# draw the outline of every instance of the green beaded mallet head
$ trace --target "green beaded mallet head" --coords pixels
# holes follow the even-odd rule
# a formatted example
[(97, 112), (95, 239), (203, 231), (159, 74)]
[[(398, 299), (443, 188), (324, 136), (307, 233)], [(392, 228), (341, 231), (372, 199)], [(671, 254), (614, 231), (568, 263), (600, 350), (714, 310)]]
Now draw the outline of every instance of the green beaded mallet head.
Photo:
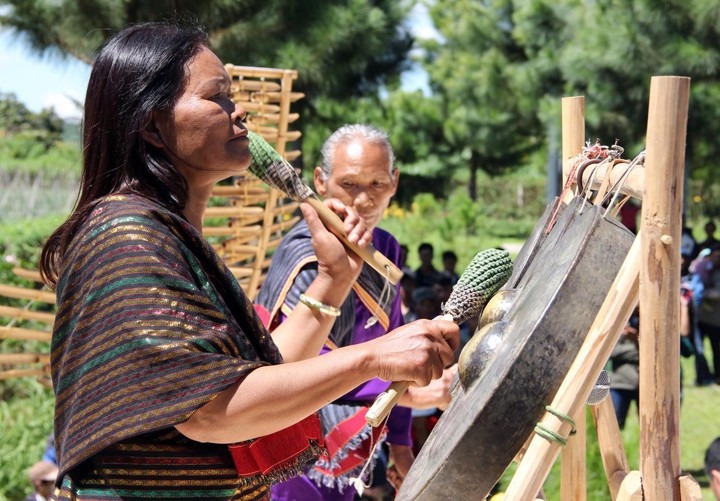
[(402, 271), (390, 260), (370, 245), (362, 247), (348, 241), (342, 220), (322, 203), (314, 192), (301, 178), (295, 170), (263, 137), (256, 133), (248, 131), (249, 147), (251, 157), (250, 172), (272, 187), (285, 192), (289, 197), (297, 202), (305, 202), (313, 206), (324, 225), (342, 241), (344, 245), (358, 255), (369, 265), (393, 284), (397, 284), (402, 276)]
[(248, 130), (249, 146), (251, 157), (250, 172), (262, 180), (267, 184), (286, 193), (293, 200), (301, 202), (311, 197), (317, 197), (314, 192), (300, 177), (292, 166), (260, 135)]
[(511, 276), (513, 268), (511, 259), (507, 251), (493, 248), (478, 252), (455, 284), (447, 302), (441, 306), (443, 314), (451, 316), (453, 321), (459, 324), (472, 317), (480, 314), (489, 300), (507, 281)]
[[(443, 318), (459, 324), (472, 317), (480, 314), (491, 297), (505, 284), (512, 274), (512, 262), (508, 252), (500, 249), (487, 249), (477, 253), (454, 286), (447, 302), (442, 307)], [(366, 422), (375, 428), (383, 423), (386, 417), (409, 386), (410, 382), (402, 381), (392, 383), (389, 388), (378, 396), (366, 414)]]

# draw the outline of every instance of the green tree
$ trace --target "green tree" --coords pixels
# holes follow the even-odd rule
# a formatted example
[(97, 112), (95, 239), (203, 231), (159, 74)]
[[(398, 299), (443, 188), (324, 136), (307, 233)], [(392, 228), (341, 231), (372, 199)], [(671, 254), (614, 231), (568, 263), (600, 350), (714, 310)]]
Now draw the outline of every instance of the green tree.
[(207, 27), (213, 47), (223, 61), (240, 65), (284, 67), (298, 70), (297, 90), (306, 93), (306, 98), (298, 102), (295, 109), (301, 113), (300, 129), (305, 130), (308, 125), (324, 118), (317, 109), (329, 99), (344, 104), (360, 96), (375, 96), (380, 87), (397, 85), (399, 74), (405, 66), (407, 53), (412, 45), (412, 37), (402, 23), (409, 8), (409, 1), (378, 0), (209, 0), (202, 2), (183, 0), (148, 2), (137, 0), (0, 0), (0, 5), (8, 8), (7, 14), (0, 16), (0, 25), (8, 27), (23, 35), (31, 47), (40, 53), (53, 52), (91, 62), (98, 49), (107, 38), (131, 23), (165, 19), (175, 19), (182, 22), (193, 20)]
[(24, 158), (47, 151), (55, 145), (61, 138), (64, 125), (62, 119), (58, 117), (52, 109), (44, 109), (38, 113), (33, 113), (11, 93), (7, 94), (0, 93), (0, 146), (5, 153), (10, 152), (10, 156), (16, 158)]
[(430, 9), (431, 17), (444, 40), (425, 43), (427, 54), (425, 64), (430, 76), (432, 89), (440, 96), (445, 118), (443, 128), (445, 140), (453, 151), (460, 152), (465, 165), (469, 170), (469, 194), (472, 200), (476, 199), (477, 173), (481, 170), (493, 175), (501, 174), (521, 165), (528, 154), (542, 144), (544, 133), (536, 113), (534, 99), (537, 94), (534, 77), (523, 49), (513, 37), (513, 2), (509, 0), (439, 0), (432, 3)]
[(681, 75), (692, 77), (687, 149), (688, 163), (696, 176), (708, 176), (707, 181), (714, 182), (714, 163), (718, 153), (717, 136), (720, 65), (720, 49), (716, 42), (720, 34), (720, 4), (713, 0), (669, 0), (647, 1), (625, 0), (602, 0), (591, 2), (579, 0), (516, 0), (514, 35), (526, 52), (546, 98), (556, 99), (563, 95), (585, 95), (588, 138), (598, 137), (608, 144), (618, 138), (632, 156), (643, 147), (646, 128), (650, 80), (654, 75)]

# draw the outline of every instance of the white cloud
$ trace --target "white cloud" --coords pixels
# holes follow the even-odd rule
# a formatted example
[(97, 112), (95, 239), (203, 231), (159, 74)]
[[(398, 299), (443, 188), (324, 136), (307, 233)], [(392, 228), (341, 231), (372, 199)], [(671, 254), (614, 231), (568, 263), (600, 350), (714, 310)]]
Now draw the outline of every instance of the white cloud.
[(430, 16), (426, 5), (421, 2), (417, 2), (411, 10), (408, 18), (411, 32), (417, 39), (433, 39), (442, 41), (443, 37), (435, 27)]
[[(67, 119), (80, 118), (82, 114), (82, 111), (70, 97), (68, 94), (56, 93), (51, 93), (44, 96), (44, 100), (42, 106), (44, 108), (53, 108), (55, 112), (60, 118)], [(82, 103), (82, 98), (78, 100)], [(74, 95), (73, 97), (77, 99)]]

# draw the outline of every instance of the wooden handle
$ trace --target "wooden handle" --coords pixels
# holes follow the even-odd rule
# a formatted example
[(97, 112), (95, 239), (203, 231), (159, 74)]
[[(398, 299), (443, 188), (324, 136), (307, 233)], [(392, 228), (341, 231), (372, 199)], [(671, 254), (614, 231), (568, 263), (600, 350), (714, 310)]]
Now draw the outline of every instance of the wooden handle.
[(383, 422), (385, 418), (405, 392), (411, 383), (406, 380), (401, 382), (395, 382), (390, 385), (387, 390), (379, 395), (369, 409), (366, 415), (366, 422), (373, 427), (377, 427)]
[(327, 228), (343, 242), (345, 246), (349, 248), (359, 256), (369, 265), (384, 277), (386, 277), (392, 284), (396, 285), (402, 277), (403, 273), (395, 264), (371, 245), (365, 248), (359, 246), (348, 241), (347, 234), (344, 229), (343, 222), (338, 216), (318, 199), (311, 197), (304, 200), (314, 208), (318, 214), (320, 219)]

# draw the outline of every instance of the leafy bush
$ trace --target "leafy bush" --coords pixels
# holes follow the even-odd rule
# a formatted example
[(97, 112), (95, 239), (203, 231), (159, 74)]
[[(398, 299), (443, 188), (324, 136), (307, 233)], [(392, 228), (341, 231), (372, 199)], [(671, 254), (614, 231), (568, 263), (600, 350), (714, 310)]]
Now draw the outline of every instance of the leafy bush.
[(6, 176), (18, 172), (26, 172), (34, 175), (41, 174), (56, 176), (64, 174), (72, 174), (78, 177), (81, 170), (81, 150), (78, 143), (58, 141), (54, 142), (51, 148), (47, 148), (36, 136), (33, 131), (27, 131), (14, 136), (2, 137), (0, 134), (0, 168)]
[[(49, 434), (53, 427), (54, 398), (51, 390), (32, 379), (25, 378), (0, 382), (0, 389), (6, 390), (10, 387), (14, 387), (15, 398), (0, 400), (0, 420), (3, 424), (3, 438), (0, 442), (0, 457), (4, 458), (3, 465), (0, 469), (0, 501), (19, 500), (33, 490), (27, 475), (27, 469), (41, 458)], [(22, 388), (22, 392), (18, 392), (17, 388)]]
[(53, 215), (44, 217), (0, 224), (0, 279), (2, 283), (16, 282), (6, 274), (15, 266), (34, 269), (38, 266), (41, 249), (44, 242), (49, 236), (64, 220), (66, 216), (58, 215)]

